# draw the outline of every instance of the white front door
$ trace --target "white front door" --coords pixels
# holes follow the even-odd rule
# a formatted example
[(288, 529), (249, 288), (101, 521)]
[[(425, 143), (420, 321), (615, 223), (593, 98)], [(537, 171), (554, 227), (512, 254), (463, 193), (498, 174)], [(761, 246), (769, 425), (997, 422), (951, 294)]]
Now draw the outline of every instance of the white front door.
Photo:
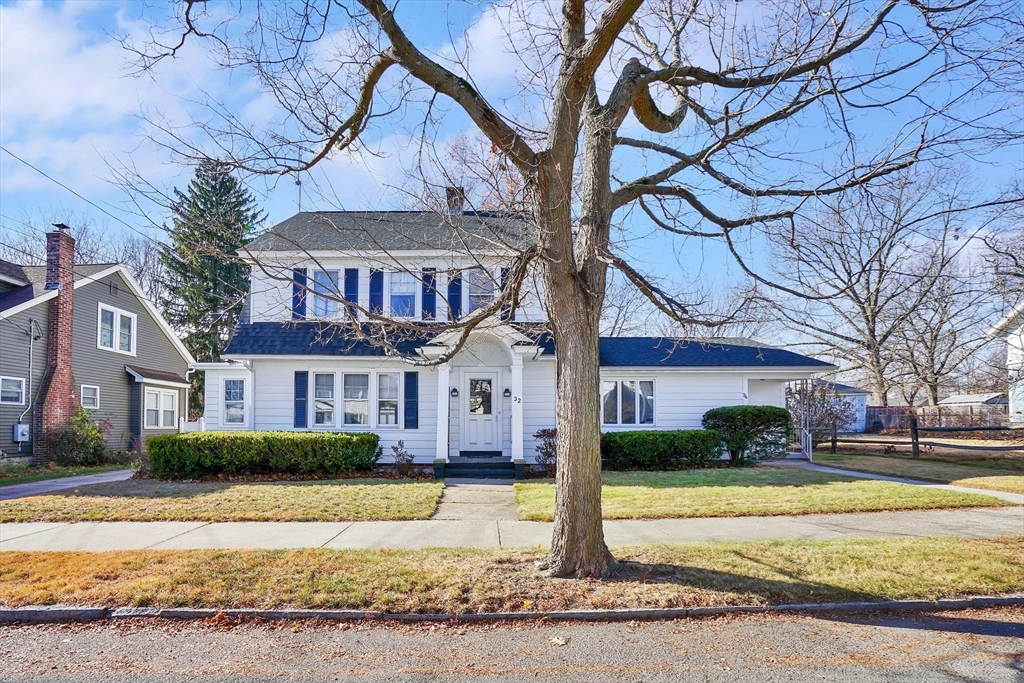
[(473, 451), (500, 451), (498, 414), (500, 405), (500, 391), (498, 387), (498, 373), (467, 371), (463, 378), (463, 392), (462, 413), (464, 417), (464, 444), (460, 450)]

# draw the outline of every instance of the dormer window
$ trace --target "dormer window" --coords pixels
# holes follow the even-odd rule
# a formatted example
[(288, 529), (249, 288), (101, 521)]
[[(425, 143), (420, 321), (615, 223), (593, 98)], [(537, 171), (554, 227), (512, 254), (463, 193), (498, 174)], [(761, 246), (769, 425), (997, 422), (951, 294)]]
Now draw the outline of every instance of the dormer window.
[(408, 272), (393, 272), (390, 277), (390, 311), (392, 316), (403, 318), (412, 318), (416, 316), (416, 288), (417, 281), (414, 275)]
[(487, 306), (493, 301), (494, 295), (494, 282), (489, 273), (482, 269), (475, 269), (464, 272), (464, 276), (467, 288), (468, 308), (467, 312), (472, 312), (476, 310)]
[(318, 317), (334, 317), (337, 313), (338, 308), (337, 299), (340, 298), (338, 289), (339, 271), (335, 270), (319, 270), (313, 272), (313, 288), (314, 292), (313, 303), (313, 316)]

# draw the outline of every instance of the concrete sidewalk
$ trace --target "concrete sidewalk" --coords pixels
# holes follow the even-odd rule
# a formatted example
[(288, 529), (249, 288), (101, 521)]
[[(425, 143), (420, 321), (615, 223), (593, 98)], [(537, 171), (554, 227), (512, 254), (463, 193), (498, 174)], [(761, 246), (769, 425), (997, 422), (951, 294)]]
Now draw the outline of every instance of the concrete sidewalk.
[(134, 471), (130, 469), (124, 469), (96, 474), (43, 480), (24, 484), (17, 484), (0, 487), (0, 500), (5, 500), (35, 495), (39, 495), (96, 484), (127, 480), (133, 476)]
[[(84, 550), (91, 551), (145, 549), (248, 549), (323, 548), (350, 549), (457, 547), (533, 547), (549, 545), (552, 527), (550, 523), (503, 520), (431, 520), (396, 522), (234, 522), (230, 523), (164, 522), (9, 523), (0, 525), (0, 550)], [(1024, 508), (977, 509), (763, 517), (644, 520), (611, 520), (603, 523), (608, 544), (615, 546), (636, 544), (696, 541), (943, 536), (982, 538), (1024, 534)]]
[(942, 484), (926, 481), (838, 468), (805, 462), (774, 461), (765, 464), (776, 467), (789, 467), (866, 479), (878, 480), (952, 491), (990, 496), (1019, 505), (1024, 505), (1024, 495), (1009, 492)]

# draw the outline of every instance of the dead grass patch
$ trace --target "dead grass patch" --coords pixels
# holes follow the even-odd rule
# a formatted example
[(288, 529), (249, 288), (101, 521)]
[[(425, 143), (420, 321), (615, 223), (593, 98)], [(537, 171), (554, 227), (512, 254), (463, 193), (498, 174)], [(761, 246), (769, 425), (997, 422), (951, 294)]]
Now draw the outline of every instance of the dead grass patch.
[[(787, 467), (759, 467), (667, 472), (607, 472), (603, 474), (602, 511), (605, 519), (640, 519), (785, 515), (999, 506), (1011, 504), (988, 496), (948, 491), (889, 482), (858, 479), (846, 476)], [(549, 522), (553, 517), (554, 483), (548, 481), (516, 483), (516, 502), (520, 519)]]
[(434, 513), (443, 488), (440, 482), (401, 482), (379, 479), (351, 479), (321, 482), (231, 483), (177, 482), (144, 479), (94, 485), (47, 495), (0, 501), (0, 522), (52, 521), (57, 522), (90, 521), (350, 521), (427, 519)]
[(994, 460), (990, 459), (954, 462), (929, 458), (890, 457), (846, 454), (815, 455), (815, 463), (853, 470), (961, 486), (1011, 492), (1024, 494), (1024, 458)]
[(511, 611), (537, 612), (570, 609), (640, 608), (862, 600), (955, 598), (973, 594), (1010, 594), (1024, 591), (1024, 537), (981, 540), (938, 538), (696, 543), (624, 547), (614, 551), (622, 562), (621, 572), (609, 581), (544, 579), (532, 567), (542, 550), (468, 549), (413, 551), (336, 551), (332, 550), (236, 551), (0, 552), (0, 605), (61, 604), (215, 607), (298, 607), (379, 610), (396, 613)]

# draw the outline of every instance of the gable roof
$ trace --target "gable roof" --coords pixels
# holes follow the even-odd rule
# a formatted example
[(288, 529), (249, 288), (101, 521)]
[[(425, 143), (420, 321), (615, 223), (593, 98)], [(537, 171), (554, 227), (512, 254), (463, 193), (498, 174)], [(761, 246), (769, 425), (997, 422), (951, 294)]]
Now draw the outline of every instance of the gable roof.
[(1016, 306), (1005, 316), (988, 330), (988, 336), (1001, 338), (1009, 336), (1010, 334), (1017, 326), (1024, 325), (1024, 300)]
[(1009, 402), (1006, 394), (997, 392), (989, 392), (991, 393), (967, 394), (953, 395), (938, 401), (938, 405), (977, 404), (1004, 404)]
[(6, 260), (0, 259), (0, 281), (8, 282), (10, 284), (21, 286), (28, 284), (27, 278), (23, 271), (23, 266)]
[[(17, 272), (21, 280), (27, 284), (19, 288), (0, 294), (0, 312), (5, 312), (9, 315), (13, 313), (8, 310), (27, 303), (52, 291), (45, 288), (46, 280), (46, 266), (23, 266), (0, 260), (0, 268), (10, 272)], [(100, 264), (79, 264), (74, 266), (75, 284), (76, 288), (98, 277), (103, 277), (114, 269), (118, 264), (106, 263)]]
[(426, 211), (391, 211), (381, 212), (359, 211), (326, 211), (322, 212), (301, 212), (283, 221), (253, 240), (247, 247), (250, 252), (273, 251), (297, 252), (326, 251), (405, 251), (436, 250), (464, 252), (468, 250), (515, 250), (527, 245), (531, 238), (530, 225), (518, 217), (486, 212), (463, 212), (452, 216)]
[(871, 391), (852, 386), (826, 380), (822, 379), (815, 379), (813, 382), (815, 386), (823, 386), (833, 389), (840, 394), (855, 395), (872, 395)]
[[(601, 367), (634, 367), (697, 368), (719, 367), (750, 368), (808, 368), (827, 370), (836, 368), (829, 363), (789, 351), (757, 345), (747, 339), (748, 344), (727, 344), (656, 337), (606, 337), (599, 340), (600, 362)], [(342, 327), (313, 321), (297, 322), (263, 322), (238, 325), (223, 356), (285, 355), (289, 356), (322, 355), (345, 357), (386, 357), (390, 351)], [(436, 332), (403, 333), (392, 338), (391, 344), (401, 356), (416, 357), (418, 348), (430, 342)], [(529, 336), (545, 356), (555, 355), (555, 344), (551, 334), (538, 324), (510, 323), (518, 330)]]

